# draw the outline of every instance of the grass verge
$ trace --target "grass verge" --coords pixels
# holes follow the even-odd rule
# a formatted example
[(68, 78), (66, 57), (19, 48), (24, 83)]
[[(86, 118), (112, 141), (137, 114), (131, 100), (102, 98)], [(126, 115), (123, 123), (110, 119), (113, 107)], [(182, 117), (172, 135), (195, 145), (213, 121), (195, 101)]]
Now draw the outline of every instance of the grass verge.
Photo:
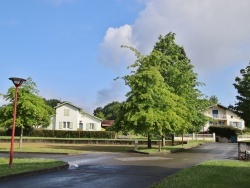
[(198, 165), (181, 171), (169, 177), (160, 183), (156, 185), (152, 186), (152, 188), (166, 188), (164, 187), (173, 188), (201, 188), (199, 187), (208, 188), (212, 188), (212, 187), (216, 188), (218, 187), (222, 188), (237, 187), (245, 188), (249, 187), (250, 179), (249, 181), (250, 173), (250, 164), (249, 162), (229, 160), (215, 160), (213, 161), (208, 161)]
[[(134, 146), (128, 145), (96, 145), (76, 144), (69, 144), (41, 143), (23, 143), (23, 146), (20, 150), (18, 147), (18, 143), (15, 143), (14, 153), (15, 152), (25, 152), (30, 153), (28, 152), (35, 153), (54, 153), (75, 154), (82, 154), (86, 152), (127, 152), (130, 150), (134, 149)], [(9, 152), (10, 148), (10, 143), (0, 143), (0, 152)]]
[(30, 172), (38, 170), (50, 169), (56, 167), (62, 166), (68, 164), (62, 161), (58, 161), (53, 159), (46, 159), (32, 158), (20, 159), (14, 158), (12, 168), (9, 167), (9, 159), (7, 158), (0, 158), (0, 178), (6, 176), (10, 175), (19, 174), (27, 172)]
[[(53, 153), (74, 154), (82, 154), (86, 152), (127, 152), (135, 149), (134, 145), (99, 145), (90, 144), (92, 145), (82, 144), (72, 144), (50, 143), (34, 143), (30, 142), (28, 143), (23, 143), (23, 147), (19, 149), (19, 144), (15, 142), (14, 148), (14, 152), (40, 153)], [(161, 152), (162, 153), (167, 153), (174, 152), (179, 150), (197, 146), (198, 145), (205, 143), (204, 141), (189, 141), (188, 144), (172, 146), (168, 146), (162, 147)], [(138, 151), (145, 153), (153, 154), (154, 153), (159, 153), (159, 148), (158, 146), (154, 146), (150, 149), (143, 145), (139, 145)], [(0, 143), (0, 152), (9, 152), (10, 148), (10, 143)]]
[[(167, 153), (179, 151), (183, 149), (185, 149), (195, 147), (202, 144), (206, 143), (208, 141), (204, 141), (200, 140), (202, 141), (188, 141), (188, 143), (187, 144), (171, 146), (167, 146), (161, 147), (161, 151), (160, 152), (163, 153)], [(159, 147), (160, 146), (154, 146), (150, 149), (141, 146), (141, 147), (138, 148), (138, 151), (151, 154), (155, 153), (159, 153)]]

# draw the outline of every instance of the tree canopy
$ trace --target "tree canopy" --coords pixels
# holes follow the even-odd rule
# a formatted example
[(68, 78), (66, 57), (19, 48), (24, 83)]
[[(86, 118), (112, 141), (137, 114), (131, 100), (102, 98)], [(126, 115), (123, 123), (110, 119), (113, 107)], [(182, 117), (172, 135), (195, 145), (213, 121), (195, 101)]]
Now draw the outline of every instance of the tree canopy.
[[(131, 47), (127, 47), (136, 53), (137, 60), (128, 68), (132, 68), (131, 74), (124, 77), (125, 82), (132, 90), (127, 94), (127, 98), (121, 109), (119, 117), (115, 124), (117, 127), (122, 126), (120, 129), (126, 130), (130, 127), (134, 127), (135, 132), (139, 132), (146, 129), (142, 127), (147, 127), (147, 130), (156, 130), (160, 133), (162, 131), (169, 133), (177, 133), (184, 130), (189, 132), (200, 131), (202, 127), (207, 120), (206, 116), (201, 112), (210, 105), (209, 100), (196, 88), (205, 84), (198, 82), (198, 77), (196, 73), (193, 72), (193, 66), (187, 56), (183, 47), (178, 46), (175, 42), (175, 33), (169, 33), (164, 37), (160, 36), (152, 51), (149, 55), (144, 56), (138, 51)], [(155, 123), (160, 116), (165, 119), (160, 123)], [(139, 122), (134, 119), (140, 118), (146, 120), (144, 121), (140, 121), (140, 126), (138, 126)], [(144, 100), (140, 100), (145, 94), (148, 97)], [(150, 123), (145, 124), (147, 119)], [(138, 113), (134, 113), (137, 108)], [(153, 71), (154, 77), (151, 76)], [(147, 108), (143, 107), (143, 103)], [(145, 117), (141, 117), (142, 113)], [(157, 127), (157, 125), (161, 124), (157, 129)]]
[(120, 109), (121, 103), (117, 101), (114, 101), (108, 104), (103, 107), (97, 107), (94, 111), (94, 115), (102, 119), (111, 120), (115, 120), (117, 118), (117, 114), (119, 107)]
[(238, 93), (238, 94), (236, 97), (237, 101), (234, 106), (231, 105), (230, 107), (243, 119), (244, 119), (246, 127), (250, 127), (250, 86), (250, 62), (249, 64), (245, 69), (241, 69), (240, 72), (241, 76), (239, 78), (238, 75), (235, 79), (235, 83), (233, 84)]
[[(166, 132), (181, 132), (186, 129), (190, 126), (187, 120), (188, 119), (187, 108), (185, 102), (182, 98), (171, 92), (167, 86), (165, 85), (164, 80), (159, 71), (157, 67), (153, 67), (145, 68), (139, 67), (137, 71), (134, 74), (124, 77), (126, 83), (131, 89), (131, 91), (127, 93), (127, 100), (123, 104), (117, 119), (115, 126), (122, 130), (126, 132), (133, 130), (136, 134), (153, 135), (161, 135)], [(144, 60), (146, 61), (150, 60), (150, 56), (146, 56)]]
[[(45, 104), (44, 99), (38, 95), (39, 92), (36, 87), (36, 83), (31, 80), (33, 79), (29, 78), (28, 77), (27, 81), (20, 86), (18, 92), (17, 108), (16, 121), (16, 125), (17, 127), (26, 128), (33, 126), (48, 126), (50, 123), (50, 115), (54, 114), (54, 109), (49, 106)], [(9, 103), (0, 107), (0, 126), (8, 128), (11, 127), (13, 121), (12, 116), (13, 118), (13, 104), (15, 92), (15, 87), (10, 87), (7, 92), (6, 94), (3, 94), (3, 98)]]

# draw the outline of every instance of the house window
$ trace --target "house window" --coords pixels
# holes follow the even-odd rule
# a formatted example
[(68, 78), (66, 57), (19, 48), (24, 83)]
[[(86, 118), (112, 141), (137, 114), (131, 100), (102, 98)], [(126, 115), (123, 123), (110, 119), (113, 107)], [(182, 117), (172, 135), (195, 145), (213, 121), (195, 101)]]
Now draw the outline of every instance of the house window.
[(69, 130), (70, 126), (70, 122), (63, 122), (63, 128), (68, 128)]
[(209, 124), (212, 125), (213, 125), (213, 121), (210, 121)]
[(62, 128), (65, 129), (73, 129), (73, 122), (59, 122), (59, 128), (62, 129)]
[(212, 115), (214, 118), (218, 118), (218, 110), (212, 110)]
[(94, 123), (90, 123), (90, 129), (94, 130), (95, 128)]
[(69, 116), (69, 109), (64, 109), (64, 116)]
[(94, 123), (87, 123), (86, 125), (86, 129), (89, 130), (95, 130), (96, 128)]
[(233, 116), (230, 117), (233, 118)]
[(83, 123), (79, 123), (79, 129), (82, 130), (83, 130)]

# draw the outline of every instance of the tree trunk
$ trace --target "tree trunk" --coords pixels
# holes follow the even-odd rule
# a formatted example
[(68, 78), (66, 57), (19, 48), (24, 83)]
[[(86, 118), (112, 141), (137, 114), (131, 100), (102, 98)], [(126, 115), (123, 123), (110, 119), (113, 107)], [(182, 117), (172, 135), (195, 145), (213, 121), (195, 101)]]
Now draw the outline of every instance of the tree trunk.
[(174, 133), (171, 134), (172, 146), (174, 146)]
[(148, 148), (152, 148), (151, 139), (151, 135), (149, 133), (148, 135)]
[(183, 132), (182, 134), (182, 147), (183, 145)]
[(21, 130), (19, 144), (19, 149), (23, 148), (22, 147), (22, 141), (23, 131), (23, 127), (21, 127)]
[(162, 135), (162, 145), (164, 148), (165, 144), (165, 135)]

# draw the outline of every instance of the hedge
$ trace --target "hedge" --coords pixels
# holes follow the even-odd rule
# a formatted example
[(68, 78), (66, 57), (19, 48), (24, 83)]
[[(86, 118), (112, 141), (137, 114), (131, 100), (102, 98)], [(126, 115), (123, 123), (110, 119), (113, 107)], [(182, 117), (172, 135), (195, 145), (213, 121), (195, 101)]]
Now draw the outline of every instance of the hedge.
[(238, 132), (239, 133), (242, 131), (238, 129), (231, 126), (210, 126), (209, 128), (209, 132), (210, 134), (214, 133), (217, 135), (215, 136), (225, 137), (229, 139), (232, 137), (230, 136), (236, 136)]
[[(70, 131), (56, 130), (52, 130), (34, 129), (26, 132), (24, 128), (24, 136), (37, 137), (45, 137), (64, 138), (106, 138), (111, 139), (115, 138), (115, 132), (111, 131)], [(11, 136), (11, 129), (6, 131), (7, 136)], [(16, 133), (15, 136), (19, 136), (20, 134), (19, 130), (18, 132), (14, 132)], [(19, 131), (19, 135), (18, 133)]]

